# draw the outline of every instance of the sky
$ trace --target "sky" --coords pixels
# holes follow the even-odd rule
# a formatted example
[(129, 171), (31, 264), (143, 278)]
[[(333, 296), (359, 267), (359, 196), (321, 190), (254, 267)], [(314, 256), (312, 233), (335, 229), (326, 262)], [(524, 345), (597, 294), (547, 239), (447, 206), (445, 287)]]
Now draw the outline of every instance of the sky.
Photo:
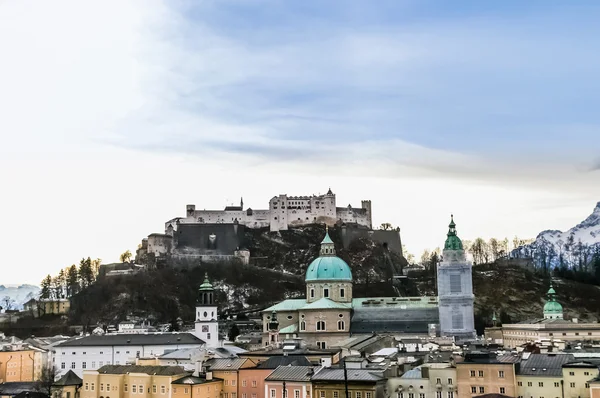
[(465, 239), (499, 237), (533, 238), (544, 229), (568, 229), (586, 217), (600, 199), (600, 24), (600, 4), (595, 1), (523, 1), (344, 0), (291, 2), (283, 0), (150, 0), (56, 1), (0, 0), (0, 210), (3, 271), (0, 284), (37, 283), (45, 276), (89, 256), (113, 263), (127, 248), (133, 251), (147, 234), (164, 231), (164, 221), (185, 214), (185, 204), (217, 210), (244, 197), (244, 204), (255, 209), (267, 208), (269, 199), (277, 194), (303, 195), (325, 193), (329, 187), (336, 193), (339, 207), (372, 199), (374, 225), (388, 222), (400, 227), (403, 243), (417, 258), (424, 249), (443, 245), (451, 212), (455, 215), (459, 235)]

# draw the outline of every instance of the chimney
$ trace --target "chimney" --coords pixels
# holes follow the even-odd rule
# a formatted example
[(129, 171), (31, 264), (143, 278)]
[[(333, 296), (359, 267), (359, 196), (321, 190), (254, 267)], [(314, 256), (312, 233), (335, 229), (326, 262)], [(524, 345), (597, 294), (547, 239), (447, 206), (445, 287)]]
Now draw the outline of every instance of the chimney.
[(200, 377), (200, 374), (202, 370), (202, 365), (203, 361), (199, 360), (198, 359), (195, 363), (195, 369), (193, 373), (193, 376), (196, 377)]
[(207, 371), (206, 374), (206, 380), (211, 380), (213, 379), (213, 375), (211, 371)]

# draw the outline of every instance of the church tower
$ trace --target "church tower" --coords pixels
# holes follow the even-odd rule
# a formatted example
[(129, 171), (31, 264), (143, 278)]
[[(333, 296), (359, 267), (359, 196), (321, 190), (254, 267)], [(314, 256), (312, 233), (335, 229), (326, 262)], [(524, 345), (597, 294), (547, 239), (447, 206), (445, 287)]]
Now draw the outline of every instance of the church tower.
[(217, 307), (215, 303), (214, 289), (208, 278), (208, 274), (205, 274), (205, 278), (199, 289), (198, 299), (196, 308), (195, 335), (199, 338), (205, 341), (207, 347), (218, 347), (219, 341)]
[(563, 309), (561, 304), (556, 301), (556, 292), (553, 287), (551, 282), (549, 289), (547, 293), (547, 301), (543, 309), (543, 313), (544, 319), (563, 319)]
[(456, 232), (456, 226), (452, 216), (443, 252), (442, 262), (438, 265), (437, 278), (439, 309), (440, 332), (441, 336), (452, 336), (459, 340), (473, 339), (477, 336), (474, 327), (474, 313), (473, 308), (474, 298), (472, 286), (472, 264), (466, 260), (465, 252), (462, 243)]

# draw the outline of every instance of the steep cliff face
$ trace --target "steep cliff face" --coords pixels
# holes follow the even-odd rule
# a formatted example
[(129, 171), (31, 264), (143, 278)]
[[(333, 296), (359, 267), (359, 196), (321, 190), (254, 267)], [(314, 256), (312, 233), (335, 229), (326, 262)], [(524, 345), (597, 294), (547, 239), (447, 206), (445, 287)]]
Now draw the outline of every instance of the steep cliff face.
[(540, 268), (552, 268), (561, 266), (572, 267), (585, 267), (591, 262), (595, 255), (600, 255), (600, 202), (598, 202), (592, 213), (583, 221), (567, 231), (551, 230), (542, 231), (531, 244), (523, 246), (513, 251), (512, 257), (530, 257), (534, 259), (534, 264)]

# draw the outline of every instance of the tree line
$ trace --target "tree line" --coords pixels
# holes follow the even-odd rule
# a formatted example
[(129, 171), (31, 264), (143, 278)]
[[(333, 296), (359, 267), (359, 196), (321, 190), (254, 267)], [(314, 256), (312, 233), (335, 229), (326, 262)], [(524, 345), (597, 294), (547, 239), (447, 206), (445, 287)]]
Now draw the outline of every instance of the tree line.
[(58, 274), (54, 277), (49, 274), (42, 280), (41, 287), (40, 298), (45, 299), (52, 299), (69, 298), (73, 296), (83, 289), (93, 284), (97, 277), (102, 259), (92, 259), (89, 257), (80, 259), (79, 265), (74, 264), (70, 266), (60, 270)]

